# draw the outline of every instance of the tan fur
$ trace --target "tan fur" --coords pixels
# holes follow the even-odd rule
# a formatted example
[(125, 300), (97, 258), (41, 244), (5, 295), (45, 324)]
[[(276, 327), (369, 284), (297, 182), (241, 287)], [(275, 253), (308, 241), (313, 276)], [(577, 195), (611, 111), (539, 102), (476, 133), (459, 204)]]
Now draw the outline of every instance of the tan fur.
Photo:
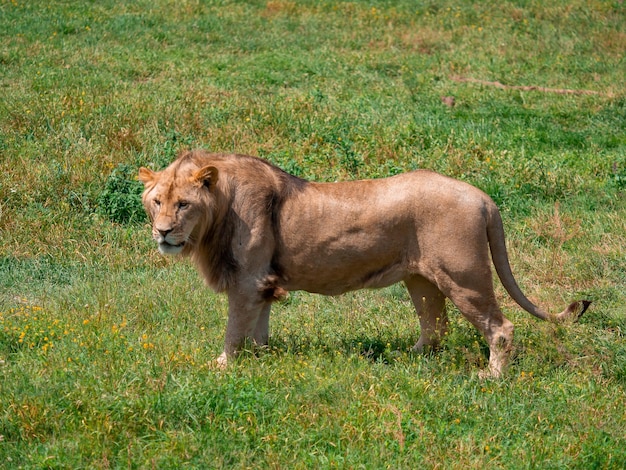
[(403, 281), (407, 287), (420, 319), (421, 335), (414, 349), (435, 348), (448, 328), (443, 302), (447, 296), (485, 337), (490, 348), (489, 375), (498, 376), (506, 364), (512, 346), (513, 324), (500, 312), (493, 289), (490, 252), (499, 277), (509, 293), (520, 306), (539, 318), (556, 322), (577, 319), (589, 305), (587, 301), (575, 302), (558, 315), (550, 315), (532, 304), (522, 293), (512, 275), (505, 246), (502, 222), (497, 207), (487, 195), (471, 185), (428, 171), (417, 171), (383, 179), (336, 183), (313, 183), (296, 178), (260, 159), (239, 155), (208, 154), (202, 151), (184, 153), (161, 173), (141, 168), (138, 177), (146, 185), (142, 200), (152, 221), (153, 235), (162, 253), (190, 255), (211, 287), (228, 294), (229, 310), (224, 352), (218, 360), (224, 366), (249, 337), (258, 344), (268, 344), (270, 303), (294, 290), (334, 295), (361, 288), (377, 288)]

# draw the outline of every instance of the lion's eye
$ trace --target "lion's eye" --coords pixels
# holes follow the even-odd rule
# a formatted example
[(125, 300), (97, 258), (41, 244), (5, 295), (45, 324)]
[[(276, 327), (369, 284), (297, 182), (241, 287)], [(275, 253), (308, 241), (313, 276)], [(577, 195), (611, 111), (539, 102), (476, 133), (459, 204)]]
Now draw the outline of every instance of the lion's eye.
[(160, 207), (161, 203), (161, 201), (157, 199), (156, 199), (153, 201), (155, 206)]
[(178, 206), (179, 210), (183, 210), (187, 208), (189, 205), (189, 203), (187, 202), (182, 201), (178, 203)]

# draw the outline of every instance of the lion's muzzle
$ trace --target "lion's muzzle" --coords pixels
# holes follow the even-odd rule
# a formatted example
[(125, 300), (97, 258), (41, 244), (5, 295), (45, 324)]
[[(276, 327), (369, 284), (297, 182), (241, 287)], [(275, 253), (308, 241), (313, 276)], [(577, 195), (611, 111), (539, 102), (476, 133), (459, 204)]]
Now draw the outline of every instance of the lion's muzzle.
[(172, 237), (168, 235), (164, 235), (161, 233), (157, 233), (154, 237), (158, 244), (158, 249), (160, 253), (168, 255), (172, 255), (179, 254), (182, 250), (186, 242), (184, 240), (180, 242), (171, 239)]

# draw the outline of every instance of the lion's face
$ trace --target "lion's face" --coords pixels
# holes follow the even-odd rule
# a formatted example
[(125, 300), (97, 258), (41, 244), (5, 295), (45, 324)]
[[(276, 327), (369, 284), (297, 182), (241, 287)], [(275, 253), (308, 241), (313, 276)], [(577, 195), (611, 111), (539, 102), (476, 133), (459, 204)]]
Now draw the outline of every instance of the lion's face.
[(139, 169), (139, 180), (144, 183), (145, 189), (142, 199), (145, 208), (152, 222), (152, 233), (154, 240), (158, 243), (159, 251), (164, 254), (180, 254), (186, 246), (193, 246), (204, 232), (211, 218), (212, 189), (217, 181), (217, 170), (213, 167), (207, 167), (198, 169), (189, 163), (167, 168), (159, 173), (145, 168)]

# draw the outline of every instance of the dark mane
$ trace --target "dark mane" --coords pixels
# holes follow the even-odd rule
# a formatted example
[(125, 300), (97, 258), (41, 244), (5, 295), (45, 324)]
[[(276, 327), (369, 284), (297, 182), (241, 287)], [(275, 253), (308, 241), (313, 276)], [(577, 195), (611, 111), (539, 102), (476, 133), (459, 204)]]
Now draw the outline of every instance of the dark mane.
[[(251, 208), (258, 222), (264, 220), (269, 222), (274, 240), (279, 240), (278, 216), (285, 200), (297, 194), (309, 183), (305, 180), (290, 174), (269, 162), (257, 157), (234, 154), (211, 154), (200, 151), (192, 151), (180, 155), (177, 159), (181, 164), (189, 159), (198, 167), (214, 164), (218, 169), (219, 174), (217, 187), (214, 194), (218, 212), (214, 221), (193, 249), (192, 257), (210, 286), (218, 292), (226, 291), (234, 283), (240, 267), (233, 253), (232, 241), (241, 222), (233, 206)], [(281, 272), (277, 247), (275, 245), (269, 274), (280, 276)]]
[(232, 208), (228, 208), (223, 220), (213, 225), (199, 241), (195, 251), (192, 256), (193, 259), (201, 271), (207, 282), (216, 292), (222, 292), (228, 289), (232, 284), (239, 270), (239, 265), (234, 257), (231, 244), (234, 232), (235, 225), (234, 220), (236, 216), (232, 210)]

